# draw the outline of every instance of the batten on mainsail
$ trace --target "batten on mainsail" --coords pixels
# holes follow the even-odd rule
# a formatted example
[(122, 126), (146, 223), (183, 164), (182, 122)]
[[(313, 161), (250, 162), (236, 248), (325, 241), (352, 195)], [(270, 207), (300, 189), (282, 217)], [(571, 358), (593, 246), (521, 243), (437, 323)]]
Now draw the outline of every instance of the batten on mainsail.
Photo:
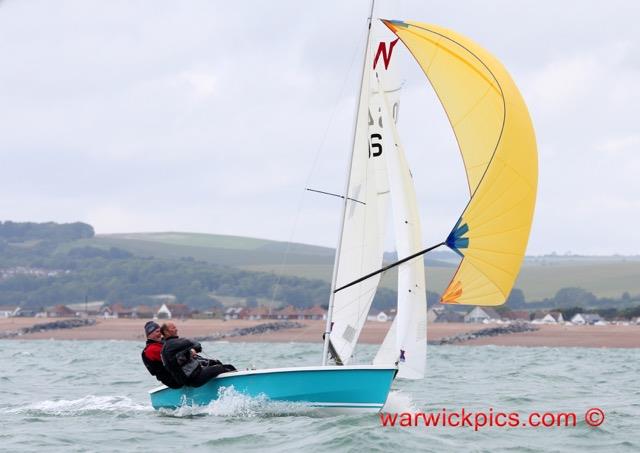
[(472, 41), (452, 31), (437, 26), (418, 23), (384, 20), (385, 24), (402, 40), (421, 67), (434, 89), (451, 123), (464, 163), (471, 197), (466, 208), (445, 243), (463, 258), (450, 284), (442, 295), (442, 303), (485, 305), (498, 305), (504, 303), (512, 288), (524, 258), (534, 211), (537, 186), (537, 153), (533, 127), (523, 98), (503, 65), (488, 52)]

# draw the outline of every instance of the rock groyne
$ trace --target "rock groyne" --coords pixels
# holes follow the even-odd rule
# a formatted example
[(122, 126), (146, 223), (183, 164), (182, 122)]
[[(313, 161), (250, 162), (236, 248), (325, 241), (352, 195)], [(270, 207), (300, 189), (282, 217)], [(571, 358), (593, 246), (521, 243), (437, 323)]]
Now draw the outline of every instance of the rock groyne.
[(433, 341), (429, 341), (429, 345), (447, 345), (460, 343), (478, 338), (491, 337), (516, 333), (529, 332), (539, 330), (539, 328), (534, 326), (527, 322), (515, 323), (483, 329), (476, 331), (459, 334), (454, 336), (446, 337)]
[(14, 331), (8, 331), (0, 332), (0, 338), (12, 338), (28, 334), (35, 333), (44, 332), (53, 330), (66, 329), (96, 325), (96, 319), (67, 319), (65, 320), (61, 320), (45, 323), (40, 323), (29, 327), (25, 327)]
[(242, 328), (237, 328), (227, 332), (220, 332), (205, 336), (196, 337), (195, 341), (213, 341), (226, 338), (260, 334), (287, 329), (301, 328), (305, 325), (298, 322), (288, 321), (283, 321), (281, 322), (274, 322), (259, 324), (255, 326)]

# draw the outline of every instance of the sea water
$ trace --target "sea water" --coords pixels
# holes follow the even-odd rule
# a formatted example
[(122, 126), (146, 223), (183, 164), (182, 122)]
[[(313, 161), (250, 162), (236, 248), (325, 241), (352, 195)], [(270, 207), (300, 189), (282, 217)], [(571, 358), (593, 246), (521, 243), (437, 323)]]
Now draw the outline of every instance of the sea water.
[[(522, 419), (532, 412), (576, 412), (577, 425), (565, 427), (466, 427), (382, 426), (379, 414), (335, 415), (293, 404), (271, 402), (263, 398), (249, 398), (227, 388), (220, 399), (205, 407), (183, 407), (176, 410), (155, 411), (151, 407), (147, 391), (158, 385), (140, 362), (141, 343), (126, 341), (0, 341), (0, 451), (191, 451), (397, 451), (594, 451), (640, 451), (640, 349), (614, 349), (429, 346), (426, 379), (418, 381), (396, 381), (385, 410), (391, 413), (483, 412), (517, 412)], [(321, 344), (290, 343), (285, 344), (204, 342), (204, 352), (242, 368), (316, 365), (320, 360)], [(603, 410), (606, 419), (599, 427), (588, 426), (582, 414), (592, 407)], [(364, 364), (376, 353), (373, 346), (361, 346), (355, 359)]]

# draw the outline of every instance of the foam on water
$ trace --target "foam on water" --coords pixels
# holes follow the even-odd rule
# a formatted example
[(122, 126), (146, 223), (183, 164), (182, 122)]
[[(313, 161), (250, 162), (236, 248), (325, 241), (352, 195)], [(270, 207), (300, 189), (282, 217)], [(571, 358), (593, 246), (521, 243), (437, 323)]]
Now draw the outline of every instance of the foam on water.
[(4, 411), (6, 414), (24, 414), (34, 416), (73, 416), (94, 415), (97, 413), (115, 413), (149, 412), (154, 410), (148, 405), (143, 405), (135, 402), (125, 396), (101, 396), (90, 395), (74, 400), (47, 400), (29, 404), (25, 406), (17, 407), (12, 407)]
[(416, 407), (412, 399), (410, 394), (399, 391), (391, 391), (388, 396), (386, 403), (383, 407), (382, 412), (394, 413), (411, 412), (417, 412)]
[(217, 399), (205, 406), (198, 406), (184, 405), (174, 410), (160, 409), (158, 412), (164, 415), (174, 417), (187, 417), (209, 415), (209, 416), (230, 417), (247, 418), (264, 417), (285, 416), (306, 413), (312, 413), (314, 409), (299, 403), (271, 401), (266, 396), (262, 395), (255, 397), (251, 397), (238, 392), (232, 386), (220, 388)]

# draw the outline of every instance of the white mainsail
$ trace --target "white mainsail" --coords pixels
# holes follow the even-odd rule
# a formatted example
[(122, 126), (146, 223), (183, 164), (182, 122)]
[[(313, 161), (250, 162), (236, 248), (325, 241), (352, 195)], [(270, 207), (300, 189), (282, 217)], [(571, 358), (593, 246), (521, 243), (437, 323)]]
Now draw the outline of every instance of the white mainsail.
[[(398, 269), (398, 300), (396, 317), (385, 339), (374, 360), (373, 364), (386, 365), (398, 362), (398, 377), (410, 379), (420, 379), (424, 377), (426, 362), (426, 292), (423, 257), (421, 256), (400, 265)], [(386, 94), (382, 91), (383, 111), (393, 139), (394, 146), (386, 154), (386, 160), (393, 211), (393, 221), (398, 259), (408, 256), (422, 249), (421, 230), (415, 190), (410, 170), (392, 117), (394, 109)]]
[[(349, 198), (342, 228), (342, 241), (337, 262), (336, 288), (346, 284), (381, 267), (384, 252), (385, 227), (388, 216), (389, 189), (385, 158), (386, 152), (393, 148), (392, 133), (383, 118), (384, 101), (377, 87), (372, 92), (372, 84), (375, 80), (374, 60), (379, 72), (389, 73), (391, 52), (388, 42), (381, 44), (376, 38), (368, 42), (357, 117), (353, 154), (347, 194)], [(336, 293), (334, 300), (330, 344), (331, 352), (339, 363), (348, 364), (369, 312), (380, 279), (379, 275)], [(384, 89), (397, 110), (399, 83), (388, 73)], [(381, 45), (385, 50), (382, 60), (380, 54)]]

